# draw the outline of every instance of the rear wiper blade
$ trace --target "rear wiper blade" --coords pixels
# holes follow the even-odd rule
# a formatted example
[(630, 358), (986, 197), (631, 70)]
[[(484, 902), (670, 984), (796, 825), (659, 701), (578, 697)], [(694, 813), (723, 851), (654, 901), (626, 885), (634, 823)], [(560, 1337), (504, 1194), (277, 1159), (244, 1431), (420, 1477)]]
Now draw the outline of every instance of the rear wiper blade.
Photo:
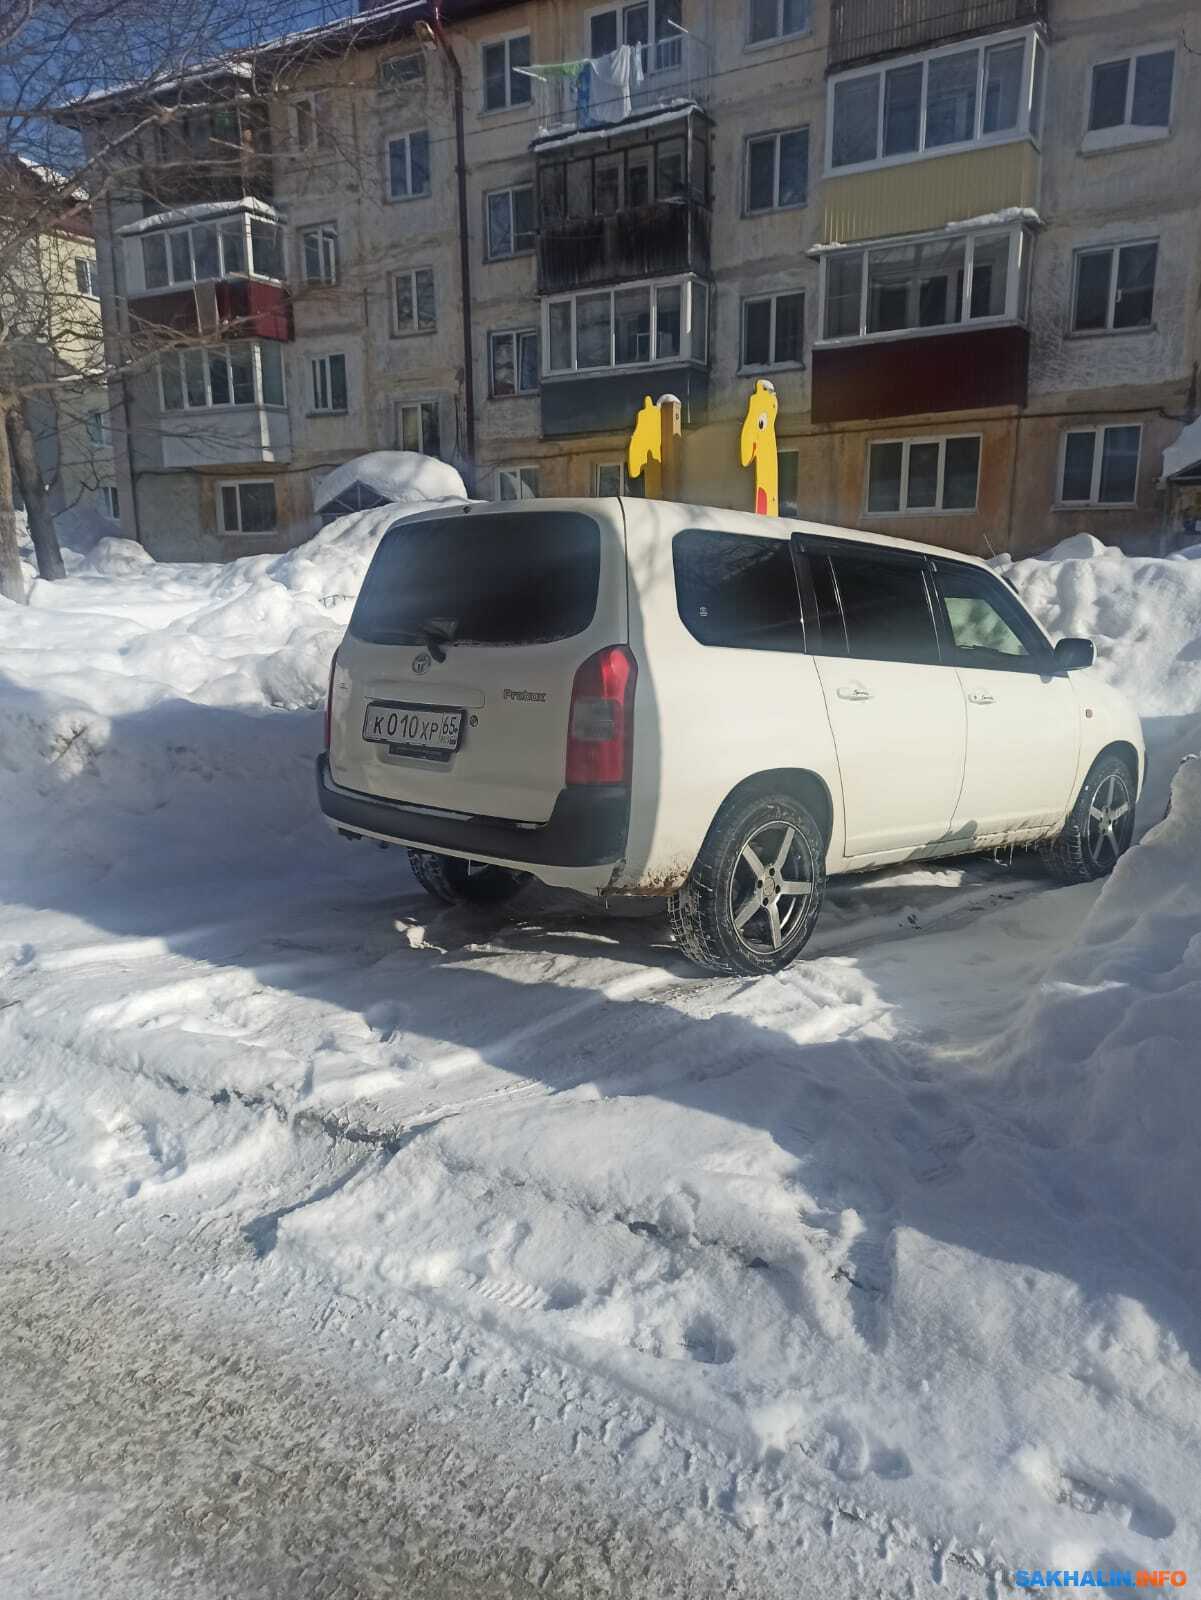
[(426, 646), (434, 660), (440, 663), (446, 660), (445, 645), (453, 642), (457, 624), (451, 624), (448, 628), (436, 620), (430, 620), (413, 625), (413, 631)]

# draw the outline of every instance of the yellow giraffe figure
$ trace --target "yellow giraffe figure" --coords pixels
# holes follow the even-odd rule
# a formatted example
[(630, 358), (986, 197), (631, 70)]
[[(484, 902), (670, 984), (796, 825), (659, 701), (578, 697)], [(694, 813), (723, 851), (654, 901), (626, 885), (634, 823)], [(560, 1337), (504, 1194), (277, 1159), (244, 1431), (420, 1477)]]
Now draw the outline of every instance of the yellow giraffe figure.
[(750, 397), (740, 437), (740, 458), (743, 468), (754, 463), (755, 479), (755, 513), (774, 516), (779, 516), (779, 484), (777, 446), (775, 426), (778, 409), (778, 400), (773, 383), (759, 379)]
[(631, 480), (645, 475), (645, 493), (648, 498), (661, 498), (661, 483), (663, 452), (662, 410), (647, 395), (636, 417), (635, 426), (629, 442), (627, 467)]

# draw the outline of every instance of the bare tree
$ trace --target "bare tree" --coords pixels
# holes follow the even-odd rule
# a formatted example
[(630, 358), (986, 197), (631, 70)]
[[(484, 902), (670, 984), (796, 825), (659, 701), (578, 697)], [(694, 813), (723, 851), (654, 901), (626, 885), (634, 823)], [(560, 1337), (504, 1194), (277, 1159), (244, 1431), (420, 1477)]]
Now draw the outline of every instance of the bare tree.
[[(164, 348), (204, 342), (199, 332), (140, 320), (127, 338), (103, 340), (94, 309), (80, 297), (69, 241), (86, 235), (93, 210), (111, 197), (145, 190), (148, 167), (139, 159), (147, 137), (157, 140), (161, 159), (152, 167), (164, 209), (171, 203), (171, 177), (185, 172), (193, 188), (198, 160), (211, 168), (214, 179), (245, 171), (259, 157), (246, 114), (236, 107), (248, 52), (304, 20), (318, 23), (344, 8), (333, 0), (98, 0), (0, 0), (0, 596), (23, 600), (13, 487), (21, 488), (41, 577), (53, 579), (64, 572), (35, 443), (46, 416), (80, 422), (98, 389), (155, 361)], [(89, 120), (89, 100), (119, 86), (125, 89), (120, 117)], [(198, 150), (187, 130), (202, 114), (209, 129), (225, 128)]]

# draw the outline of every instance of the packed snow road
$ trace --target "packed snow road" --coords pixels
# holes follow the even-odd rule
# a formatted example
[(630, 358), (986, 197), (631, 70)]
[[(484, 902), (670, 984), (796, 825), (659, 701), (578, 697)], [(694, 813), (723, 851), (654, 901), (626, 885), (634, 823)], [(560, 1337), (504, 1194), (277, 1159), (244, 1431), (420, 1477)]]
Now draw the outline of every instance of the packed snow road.
[[(489, 919), (436, 908), (417, 891), (401, 854), (333, 840), (314, 814), (311, 772), (327, 658), (378, 522), (366, 515), (292, 555), (189, 571), (106, 546), (24, 612), (0, 610), (0, 1137), (0, 1590), (18, 1597), (493, 1595), (832, 1597), (1000, 1596), (1017, 1567), (1201, 1569), (1196, 1465), (1201, 1449), (1201, 1241), (1196, 1204), (1201, 1006), (1201, 762), (1178, 774), (1171, 809), (1103, 888), (1050, 890), (1028, 862), (913, 868), (837, 885), (807, 960), (758, 982), (700, 977), (677, 956), (656, 905), (594, 907), (535, 891)], [(1178, 756), (1201, 747), (1201, 562), (1127, 560), (1089, 550), (1014, 571), (1059, 631), (1098, 636), (1103, 669), (1131, 686), (1153, 737), (1148, 823), (1162, 813)]]

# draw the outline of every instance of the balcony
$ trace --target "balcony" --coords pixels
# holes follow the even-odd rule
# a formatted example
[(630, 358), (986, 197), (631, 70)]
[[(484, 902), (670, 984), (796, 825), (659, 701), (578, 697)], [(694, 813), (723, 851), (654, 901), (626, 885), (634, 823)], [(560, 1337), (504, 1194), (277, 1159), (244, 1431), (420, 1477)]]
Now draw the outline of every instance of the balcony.
[(259, 407), (241, 407), (227, 410), (163, 413), (156, 425), (161, 441), (164, 468), (184, 470), (202, 467), (287, 463), (291, 458), (290, 422), (287, 410)]
[(525, 68), (533, 83), (533, 99), (537, 129), (536, 146), (543, 140), (571, 134), (602, 133), (669, 108), (707, 104), (712, 69), (709, 48), (698, 36), (673, 27), (667, 36), (653, 43), (625, 46), (608, 57)]
[(972, 35), (1046, 20), (1046, 0), (962, 0), (957, 4), (942, 0), (832, 0), (827, 70), (833, 72), (858, 63), (946, 43)]
[(251, 197), (241, 197), (227, 205), (202, 205), (162, 213), (120, 229), (124, 254), (124, 282), (132, 319), (146, 330), (220, 337), (255, 337), (286, 341), (292, 337), (290, 297), (283, 282), (283, 234), (273, 209)]
[(707, 275), (709, 264), (710, 218), (708, 209), (693, 200), (681, 199), (625, 209), (612, 215), (570, 219), (544, 225), (537, 236), (538, 288), (539, 294), (557, 293), (588, 285), (692, 271)]
[(817, 346), (811, 352), (811, 421), (821, 424), (1026, 405), (1030, 335), (1024, 326), (1003, 325), (847, 345)]

